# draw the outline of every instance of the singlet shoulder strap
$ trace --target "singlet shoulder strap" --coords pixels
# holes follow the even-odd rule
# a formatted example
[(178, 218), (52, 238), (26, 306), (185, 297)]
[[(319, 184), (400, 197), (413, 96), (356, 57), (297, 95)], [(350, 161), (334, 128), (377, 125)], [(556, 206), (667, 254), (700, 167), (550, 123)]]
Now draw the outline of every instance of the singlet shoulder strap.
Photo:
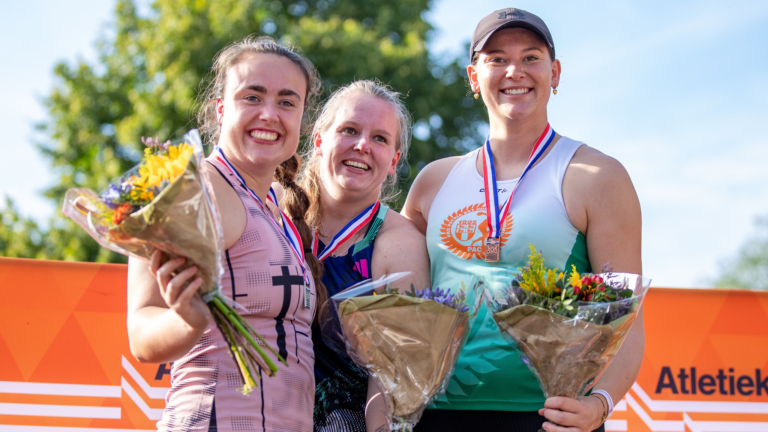
[(206, 160), (207, 163), (211, 165), (232, 188), (236, 191), (238, 191), (237, 190), (230, 180), (227, 177), (219, 168), (215, 163), (209, 160)]
[(355, 244), (352, 253), (353, 255), (364, 249), (373, 243), (378, 231), (382, 225), (389, 208), (386, 204), (381, 204), (378, 212), (374, 220), (372, 221), (367, 233), (363, 239)]

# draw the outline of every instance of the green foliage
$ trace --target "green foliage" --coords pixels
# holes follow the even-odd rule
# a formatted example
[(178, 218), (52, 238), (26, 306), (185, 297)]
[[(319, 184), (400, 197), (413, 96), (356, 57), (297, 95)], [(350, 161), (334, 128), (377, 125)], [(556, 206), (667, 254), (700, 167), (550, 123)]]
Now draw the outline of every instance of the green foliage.
[(760, 290), (768, 290), (768, 216), (757, 220), (755, 236), (743, 245), (735, 258), (722, 263), (720, 274), (714, 281), (714, 286), (722, 288), (736, 288)]
[[(38, 145), (60, 178), (45, 194), (60, 205), (65, 191), (72, 187), (85, 187), (99, 191), (106, 187), (110, 181), (136, 164), (141, 156), (141, 136), (156, 136), (164, 140), (178, 138), (188, 129), (195, 126), (195, 98), (217, 52), (226, 45), (253, 33), (271, 34), (283, 42), (299, 44), (304, 54), (314, 62), (324, 79), (325, 94), (354, 79), (377, 78), (407, 95), (405, 102), (427, 138), (414, 140), (408, 168), (402, 172), (406, 191), (419, 169), (434, 159), (462, 153), (479, 145), (478, 126), (485, 121), (480, 103), (468, 97), (464, 71), (458, 60), (438, 61), (430, 57), (424, 45), (431, 26), (421, 18), (431, 0), (372, 0), (364, 2), (349, 0), (156, 0), (148, 16), (140, 16), (131, 0), (119, 0), (115, 9), (113, 32), (98, 43), (99, 59), (95, 65), (59, 63), (53, 70), (58, 83), (45, 102), (50, 119), (37, 127), (48, 139)], [(5, 227), (0, 242), (17, 242), (21, 232), (37, 233), (42, 239), (14, 250), (20, 256), (74, 260), (123, 262), (123, 257), (99, 248), (84, 232), (57, 216), (46, 233), (29, 220), (20, 232)], [(4, 213), (18, 219), (15, 209), (8, 205)]]

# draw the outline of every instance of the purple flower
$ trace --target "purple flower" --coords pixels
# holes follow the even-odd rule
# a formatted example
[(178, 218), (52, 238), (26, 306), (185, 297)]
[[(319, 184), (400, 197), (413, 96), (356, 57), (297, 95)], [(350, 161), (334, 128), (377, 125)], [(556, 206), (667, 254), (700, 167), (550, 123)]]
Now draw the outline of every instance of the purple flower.
[(102, 193), (101, 198), (110, 209), (116, 209), (120, 204), (120, 199), (121, 191), (119, 187), (113, 184), (110, 184), (107, 190)]

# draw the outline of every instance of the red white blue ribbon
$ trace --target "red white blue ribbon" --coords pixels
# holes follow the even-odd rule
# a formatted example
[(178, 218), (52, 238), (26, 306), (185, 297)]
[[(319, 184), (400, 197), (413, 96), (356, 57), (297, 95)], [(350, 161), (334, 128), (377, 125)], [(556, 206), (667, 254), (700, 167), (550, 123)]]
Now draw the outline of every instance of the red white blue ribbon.
[[(266, 211), (275, 227), (282, 233), (288, 242), (291, 249), (302, 268), (303, 277), (306, 284), (309, 284), (308, 272), (306, 267), (302, 241), (299, 232), (291, 220), (279, 207), (276, 196), (271, 186), (266, 199), (279, 209), (282, 220), (282, 228), (273, 218), (271, 212)], [(244, 179), (233, 165), (229, 162), (221, 148), (217, 146), (214, 150), (214, 157), (224, 165), (240, 182), (243, 188), (247, 191), (248, 195), (266, 209), (266, 207), (263, 202), (253, 190), (248, 187)]]
[(380, 207), (380, 202), (377, 201), (367, 208), (349, 222), (336, 234), (328, 245), (326, 245), (322, 252), (318, 255), (318, 239), (317, 233), (313, 235), (312, 253), (321, 261), (325, 259), (329, 256), (342, 244), (348, 240), (374, 218)]
[(499, 238), (501, 233), (501, 227), (508, 213), (512, 199), (516, 190), (522, 182), (524, 177), (545, 151), (551, 143), (555, 135), (555, 132), (548, 123), (546, 128), (535, 144), (528, 159), (528, 161), (522, 173), (509, 196), (503, 205), (499, 207), (498, 191), (492, 151), (488, 138), (483, 148), (483, 172), (485, 193), (486, 209), (488, 230), (488, 238)]

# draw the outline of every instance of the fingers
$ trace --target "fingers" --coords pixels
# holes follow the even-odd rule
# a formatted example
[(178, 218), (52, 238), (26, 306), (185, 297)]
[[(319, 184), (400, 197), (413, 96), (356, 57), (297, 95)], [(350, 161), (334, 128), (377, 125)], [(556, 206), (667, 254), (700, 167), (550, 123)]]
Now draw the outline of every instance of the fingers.
[(193, 284), (199, 287), (199, 283), (195, 284), (196, 281), (191, 281), (194, 283), (190, 283), (190, 280), (194, 277), (198, 270), (197, 266), (192, 266), (180, 272), (176, 275), (167, 283), (164, 295), (164, 298), (167, 304), (171, 307), (180, 301), (180, 295), (187, 291), (189, 291)]
[(198, 277), (188, 284), (186, 288), (185, 287), (179, 296), (178, 295), (177, 302), (179, 303), (186, 304), (190, 302), (195, 295), (202, 284), (202, 277)]
[[(154, 273), (161, 291), (164, 295), (168, 285), (173, 276), (175, 271), (185, 263), (185, 258), (181, 257), (176, 258), (168, 261), (153, 272)], [(155, 255), (162, 256), (161, 252), (155, 251), (152, 256), (152, 260), (150, 264), (150, 270), (152, 270), (152, 264), (157, 256)], [(158, 256), (158, 264), (160, 259)]]
[(544, 423), (543, 428), (548, 431), (553, 432), (589, 432), (599, 426), (602, 413), (599, 418), (595, 418), (589, 398), (584, 399), (575, 399), (563, 397), (552, 397), (545, 400), (545, 408), (539, 410), (539, 414), (545, 417), (549, 421)]

